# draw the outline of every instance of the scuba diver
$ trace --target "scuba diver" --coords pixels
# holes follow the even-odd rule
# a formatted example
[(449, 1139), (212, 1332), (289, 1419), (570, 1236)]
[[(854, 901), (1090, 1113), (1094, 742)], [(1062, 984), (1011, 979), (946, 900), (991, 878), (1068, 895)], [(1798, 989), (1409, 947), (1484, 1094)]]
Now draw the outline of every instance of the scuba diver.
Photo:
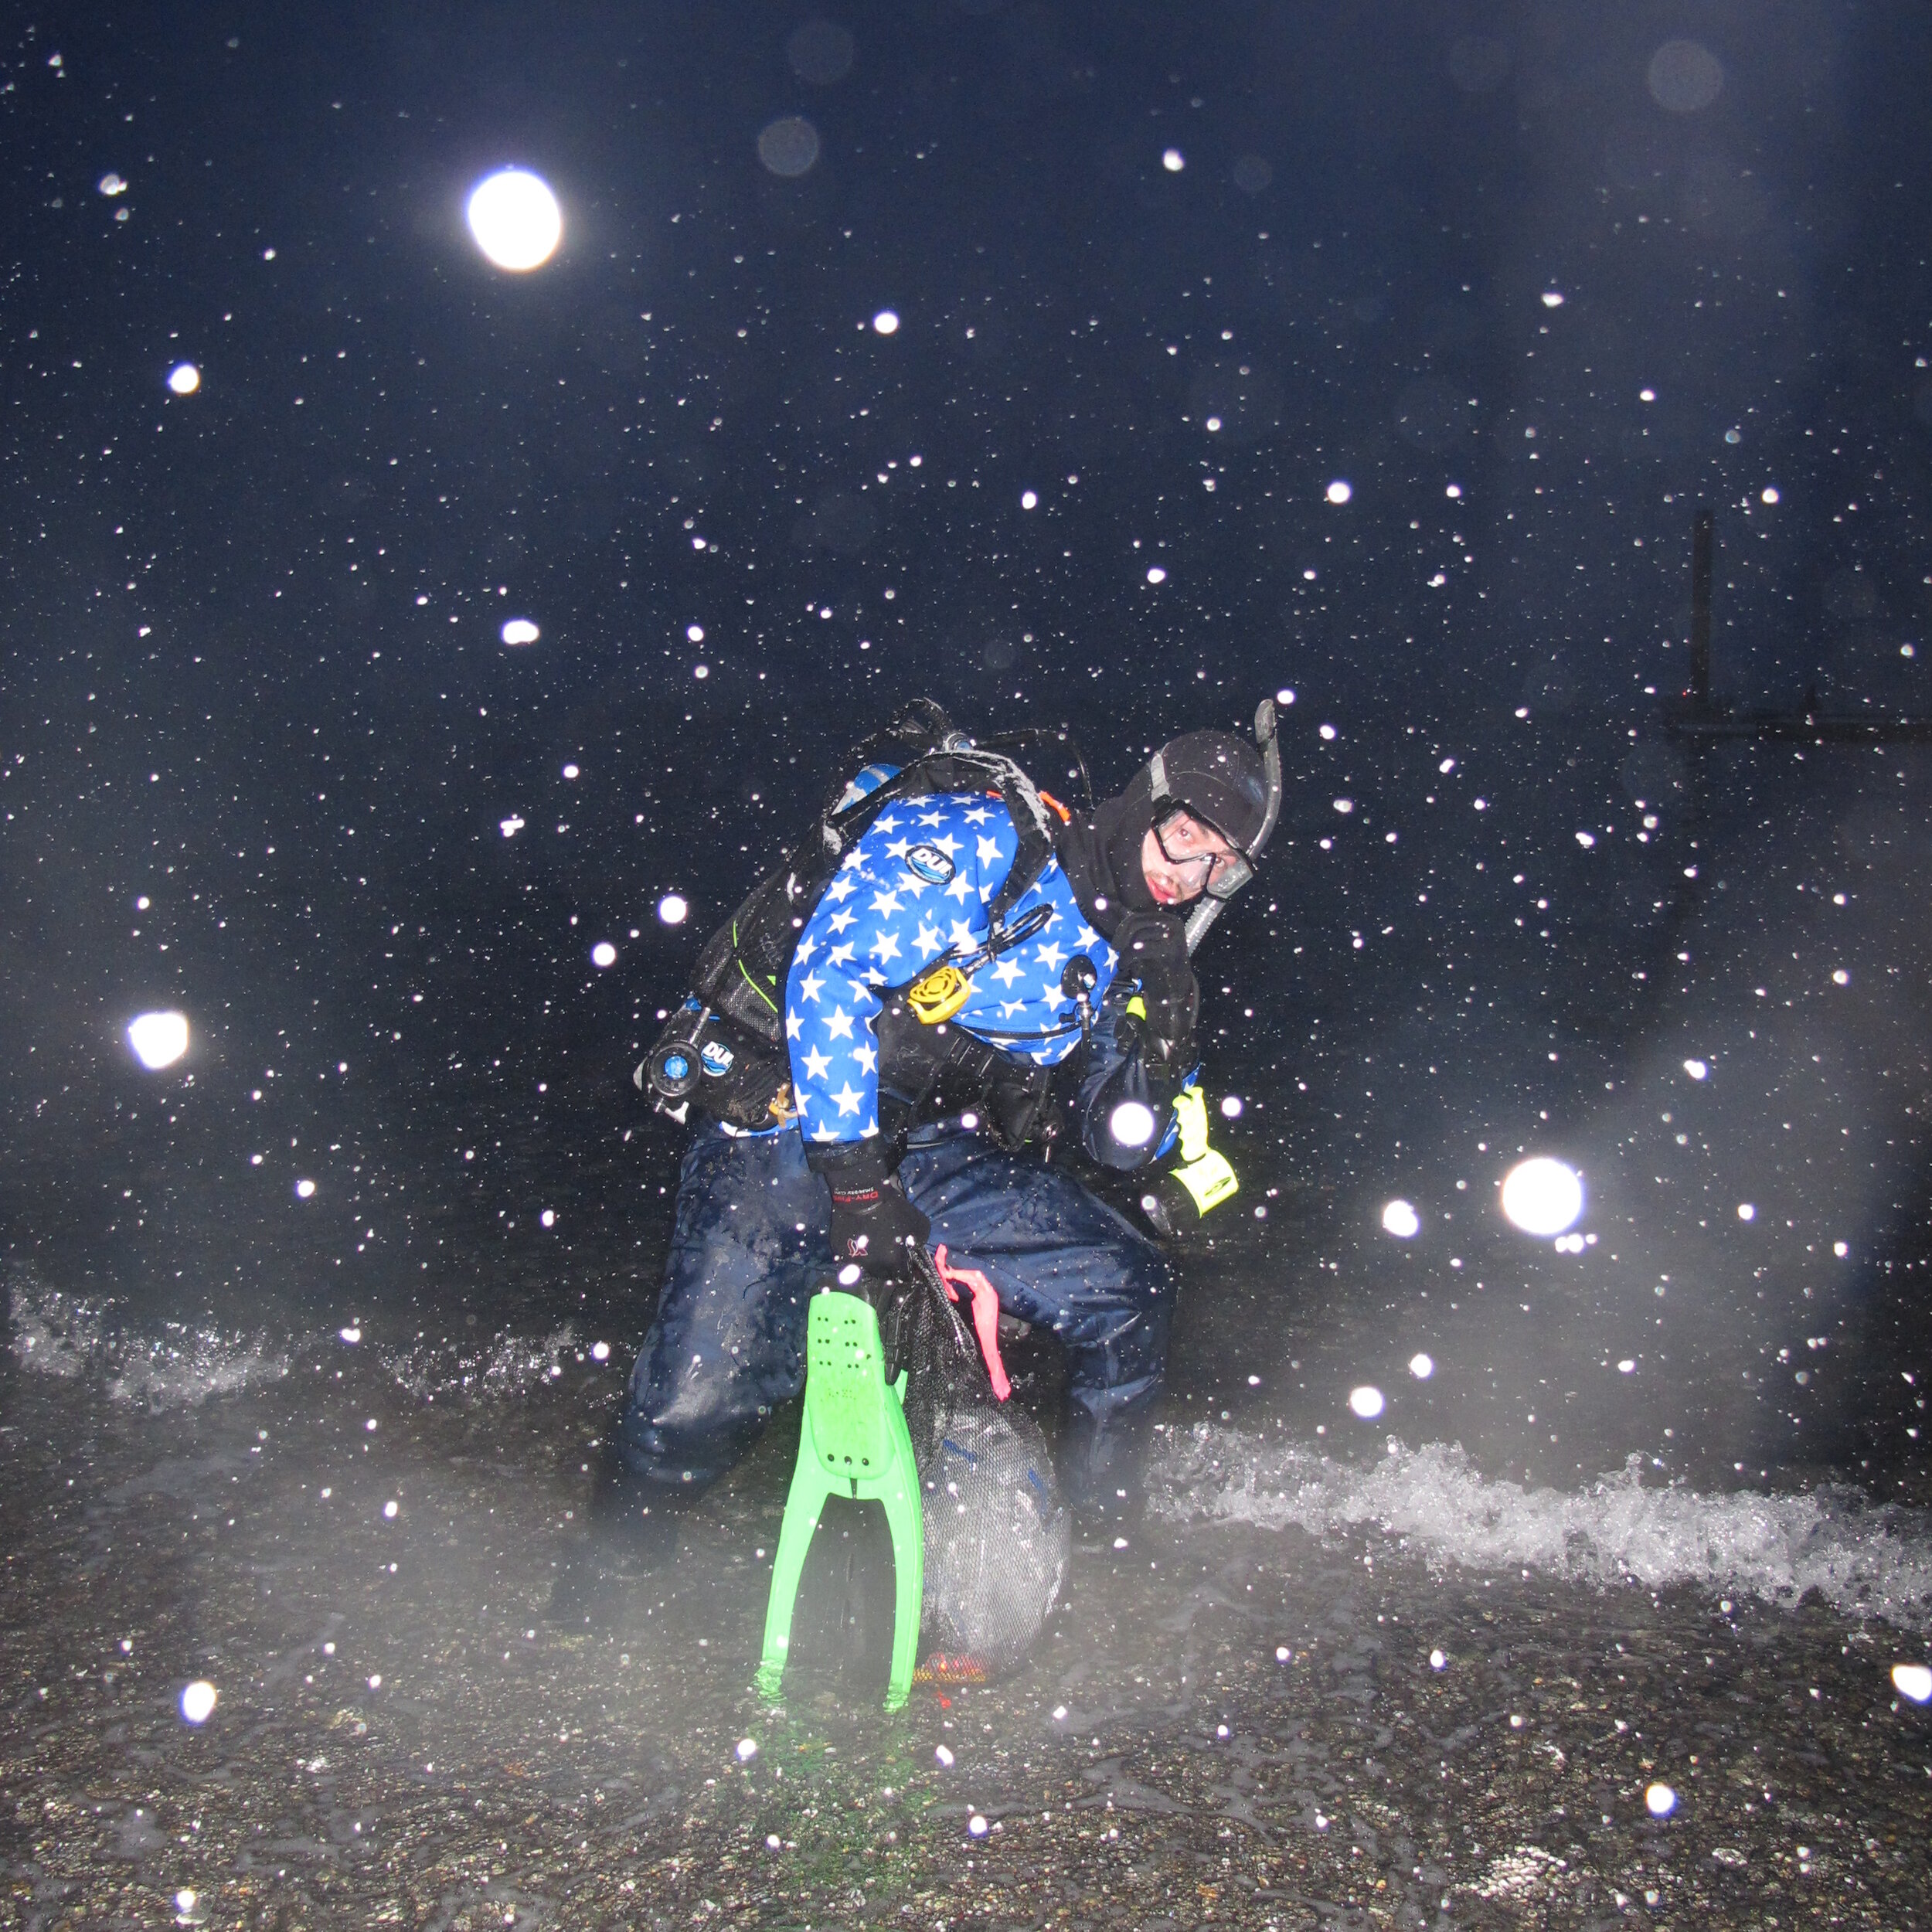
[(689, 998), (634, 1076), (662, 1112), (709, 1117), (684, 1158), (661, 1299), (628, 1385), (610, 1470), (592, 1504), (593, 1525), (623, 1524), (629, 1556), (654, 1568), (675, 1546), (678, 1512), (734, 1465), (803, 1383), (808, 1297), (832, 1276), (880, 1284), (903, 1269), (905, 1245), (943, 1246), (992, 1280), (1002, 1313), (1056, 1335), (1067, 1359), (1067, 1414), (1058, 1447), (1063, 1495), (1090, 1533), (1134, 1511), (1150, 1416), (1163, 1386), (1177, 1281), (1163, 1250), (1080, 1182), (1060, 1155), (1070, 1145), (1119, 1173), (1143, 1168), (1185, 1138), (1188, 1163), (1141, 1199), (1159, 1231), (1234, 1192), (1233, 1172), (1206, 1145), (1193, 1040), (1199, 999), (1189, 954), (1223, 906), (1247, 883), (1278, 818), (1281, 786), (1272, 704), (1260, 706), (1255, 740), (1198, 730), (1166, 744), (1118, 794), (1080, 814), (1040, 791), (1013, 759), (952, 730), (937, 707), (922, 702), (866, 748), (874, 758), (703, 951)]

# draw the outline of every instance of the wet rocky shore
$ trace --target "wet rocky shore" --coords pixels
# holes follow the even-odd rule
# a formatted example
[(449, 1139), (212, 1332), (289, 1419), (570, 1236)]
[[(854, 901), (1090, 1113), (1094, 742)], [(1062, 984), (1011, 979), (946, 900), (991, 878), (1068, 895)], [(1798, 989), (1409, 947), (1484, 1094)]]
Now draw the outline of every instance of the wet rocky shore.
[[(1372, 1526), (1344, 1536), (1151, 1516), (1124, 1548), (1080, 1547), (1050, 1634), (1026, 1672), (1001, 1685), (922, 1685), (895, 1716), (804, 1682), (774, 1711), (750, 1686), (789, 1446), (774, 1439), (700, 1513), (673, 1568), (624, 1587), (607, 1628), (573, 1633), (545, 1621), (553, 1582), (577, 1536), (594, 1444), (597, 1365), (567, 1347), (530, 1362), (514, 1403), (425, 1400), (387, 1365), (317, 1359), (185, 1410), (107, 1401), (85, 1379), (0, 1369), (7, 1469), (0, 1607), (0, 1923), (25, 1927), (404, 1926), (427, 1928), (896, 1925), (938, 1927), (1911, 1926), (1932, 1921), (1932, 1713), (1893, 1691), (1890, 1665), (1925, 1655), (1923, 1638), (1831, 1609), (1428, 1564)], [(217, 1694), (206, 1723), (183, 1720), (182, 1688), (201, 1680)]]

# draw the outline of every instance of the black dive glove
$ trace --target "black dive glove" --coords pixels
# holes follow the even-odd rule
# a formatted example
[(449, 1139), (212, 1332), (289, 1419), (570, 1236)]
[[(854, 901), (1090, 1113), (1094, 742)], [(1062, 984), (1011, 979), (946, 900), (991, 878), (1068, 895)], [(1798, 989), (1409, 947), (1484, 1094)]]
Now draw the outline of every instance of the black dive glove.
[(1139, 981), (1148, 1033), (1172, 1055), (1178, 1048), (1190, 1049), (1199, 1012), (1199, 989), (1188, 957), (1183, 923), (1162, 913), (1129, 914), (1117, 927), (1112, 942), (1120, 956), (1122, 976)]
[(930, 1220), (909, 1200), (896, 1179), (887, 1179), (868, 1187), (833, 1191), (831, 1233), (835, 1266), (841, 1267), (855, 1263), (868, 1275), (903, 1278), (906, 1250), (924, 1247), (930, 1232)]
[(865, 1145), (859, 1149), (836, 1155), (813, 1151), (808, 1163), (826, 1179), (832, 1194), (831, 1243), (835, 1268), (855, 1264), (868, 1275), (878, 1278), (903, 1277), (906, 1248), (925, 1246), (930, 1233), (930, 1220), (908, 1199), (896, 1175)]

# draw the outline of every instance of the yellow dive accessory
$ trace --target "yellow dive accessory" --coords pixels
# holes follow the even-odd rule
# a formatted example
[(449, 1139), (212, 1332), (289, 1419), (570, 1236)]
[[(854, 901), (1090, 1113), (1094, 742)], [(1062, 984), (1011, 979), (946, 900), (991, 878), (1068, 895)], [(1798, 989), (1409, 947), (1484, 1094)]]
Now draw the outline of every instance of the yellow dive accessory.
[(904, 989), (904, 1002), (922, 1025), (937, 1026), (950, 1020), (964, 1007), (971, 995), (972, 976), (983, 966), (1027, 940), (1047, 925), (1053, 916), (1050, 906), (1037, 905), (1009, 927), (996, 926), (982, 947), (966, 954), (943, 957)]
[(937, 1026), (951, 1019), (965, 1005), (971, 988), (969, 976), (951, 963), (942, 963), (915, 981), (906, 992), (906, 1001), (918, 1020), (926, 1026)]
[[(1173, 1102), (1173, 1111), (1179, 1131), (1180, 1164), (1168, 1170), (1167, 1176), (1185, 1189), (1199, 1216), (1203, 1216), (1238, 1192), (1238, 1179), (1226, 1158), (1209, 1145), (1206, 1098), (1199, 1089), (1184, 1088)], [(1137, 1019), (1146, 1019), (1145, 1001), (1137, 993), (1128, 1002), (1126, 1011)]]
[(1185, 1188), (1202, 1216), (1238, 1192), (1238, 1179), (1226, 1158), (1209, 1145), (1206, 1100), (1198, 1088), (1185, 1089), (1174, 1100), (1174, 1112), (1179, 1129), (1180, 1164), (1169, 1170), (1171, 1177)]

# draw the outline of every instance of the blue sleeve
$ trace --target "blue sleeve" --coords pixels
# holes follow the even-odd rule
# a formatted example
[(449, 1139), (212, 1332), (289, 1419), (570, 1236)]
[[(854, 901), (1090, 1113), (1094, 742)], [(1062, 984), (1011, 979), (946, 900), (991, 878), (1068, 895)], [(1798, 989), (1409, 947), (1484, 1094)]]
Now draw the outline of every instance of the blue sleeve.
[[(1097, 1014), (1074, 1104), (1082, 1145), (1089, 1158), (1101, 1166), (1122, 1172), (1133, 1172), (1168, 1151), (1178, 1132), (1172, 1109), (1175, 1092), (1192, 1082), (1193, 1072), (1179, 1080), (1169, 1070), (1147, 1064), (1145, 1029), (1126, 1014), (1124, 997), (1107, 1000)], [(1131, 1102), (1146, 1109), (1151, 1128), (1144, 1140), (1123, 1139), (1115, 1132), (1117, 1111)]]
[(939, 795), (889, 805), (847, 854), (805, 924), (787, 975), (785, 1020), (794, 1097), (808, 1144), (855, 1143), (878, 1135), (878, 1046), (872, 1026), (882, 1005), (880, 988), (906, 982), (954, 944), (974, 941), (986, 929), (985, 906), (1011, 862), (1011, 838), (1004, 849), (973, 836), (965, 821), (969, 810), (985, 817), (985, 801)]

